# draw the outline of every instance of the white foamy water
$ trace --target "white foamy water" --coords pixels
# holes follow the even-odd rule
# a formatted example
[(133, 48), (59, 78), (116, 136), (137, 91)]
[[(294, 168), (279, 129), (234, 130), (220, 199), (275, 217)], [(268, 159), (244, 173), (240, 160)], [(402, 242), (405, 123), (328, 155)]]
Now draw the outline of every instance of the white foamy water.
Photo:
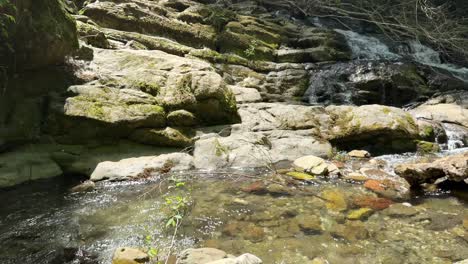
[(335, 29), (335, 31), (345, 36), (346, 40), (352, 51), (352, 55), (354, 59), (360, 59), (377, 60), (382, 59), (389, 60), (393, 60), (401, 58), (401, 56), (395, 53), (391, 52), (387, 45), (386, 45), (377, 38), (360, 34), (353, 31), (345, 30)]

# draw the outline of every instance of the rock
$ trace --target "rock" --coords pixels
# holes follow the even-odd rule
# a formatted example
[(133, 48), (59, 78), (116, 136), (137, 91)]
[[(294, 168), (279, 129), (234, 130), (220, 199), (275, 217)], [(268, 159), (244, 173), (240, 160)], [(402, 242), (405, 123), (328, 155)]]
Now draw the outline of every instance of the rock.
[(333, 230), (331, 232), (333, 236), (335, 236), (340, 237), (352, 242), (353, 241), (361, 240), (365, 239), (369, 237), (369, 232), (365, 226), (361, 221), (348, 221), (343, 225), (339, 225), (335, 226)]
[(161, 36), (176, 40), (178, 42), (186, 44), (190, 44), (196, 47), (214, 47), (216, 35), (215, 29), (207, 25), (203, 25), (198, 23), (192, 24), (188, 24), (177, 19), (172, 19), (166, 16), (170, 10), (154, 3), (147, 4), (152, 8), (142, 9), (133, 2), (125, 3), (103, 2), (94, 2), (86, 5), (83, 10), (83, 14), (89, 17), (95, 21), (101, 26), (114, 29), (144, 33), (151, 35)]
[(381, 153), (398, 151), (399, 152), (411, 151), (416, 149), (416, 145), (413, 140), (419, 137), (419, 130), (415, 121), (411, 115), (398, 108), (376, 105), (365, 105), (360, 107), (346, 106), (330, 106), (325, 109), (330, 115), (333, 122), (328, 138), (332, 143), (337, 145), (344, 149), (365, 147), (372, 152)]
[(328, 173), (328, 165), (327, 165), (325, 160), (319, 157), (308, 155), (310, 156), (306, 156), (296, 159), (293, 163), (294, 169), (300, 172), (308, 172), (314, 175), (323, 175)]
[(468, 264), (468, 259), (466, 259), (464, 260), (453, 263), (456, 264)]
[(210, 135), (195, 142), (194, 156), (195, 160), (195, 167), (202, 169), (210, 169), (230, 167), (264, 167), (282, 161), (290, 161), (302, 156), (303, 153), (312, 153), (326, 156), (327, 151), (331, 150), (331, 145), (326, 142), (321, 142), (311, 137), (309, 133), (302, 134), (296, 131), (272, 131), (268, 132), (251, 132), (233, 133), (227, 137), (220, 137), (216, 135)]
[(0, 59), (2, 58), (0, 65), (9, 67), (10, 53), (14, 53), (14, 59), (15, 71), (28, 70), (64, 63), (66, 56), (71, 54), (74, 50), (78, 48), (78, 42), (76, 30), (76, 25), (73, 18), (67, 13), (62, 2), (58, 0), (35, 1), (31, 0), (11, 1), (9, 0), (3, 3), (2, 13), (8, 14), (8, 10), (5, 6), (11, 2), (15, 5), (15, 11), (10, 14), (14, 19), (15, 26), (3, 28), (8, 21), (0, 20), (2, 35), (2, 40), (4, 35), (11, 36), (12, 40), (10, 49), (1, 49)]
[(309, 181), (315, 179), (316, 177), (309, 174), (308, 173), (300, 172), (292, 171), (294, 172), (287, 172), (286, 175), (290, 176), (295, 179), (305, 181)]
[[(57, 135), (68, 135), (71, 142), (76, 142), (77, 138), (83, 138), (87, 140), (99, 136), (126, 138), (135, 128), (142, 128), (149, 129), (166, 127), (166, 112), (172, 112), (182, 110), (192, 113), (199, 122), (206, 125), (230, 123), (239, 121), (235, 99), (232, 93), (227, 87), (222, 78), (209, 63), (198, 59), (181, 57), (154, 50), (150, 51), (140, 50), (108, 50), (94, 49), (94, 58), (89, 67), (94, 69), (95, 80), (85, 84), (69, 87), (69, 94), (74, 95), (66, 99), (65, 108), (63, 104), (64, 97), (56, 97), (51, 104), (53, 124), (51, 132)], [(180, 112), (171, 115), (170, 122), (174, 122)], [(72, 129), (76, 126), (90, 127), (86, 129)], [(183, 120), (192, 123), (194, 118)]]
[(315, 258), (314, 258), (310, 264), (328, 264), (329, 262), (325, 259), (321, 257), (317, 257)]
[(286, 187), (283, 185), (274, 183), (269, 185), (268, 185), (266, 189), (268, 193), (269, 193), (272, 195), (289, 195), (290, 193), (287, 187)]
[(197, 123), (196, 118), (193, 113), (190, 112), (185, 110), (177, 110), (172, 112), (167, 115), (167, 123), (169, 126), (180, 127), (191, 127), (196, 125)]
[(235, 96), (238, 103), (246, 103), (261, 102), (262, 100), (261, 94), (255, 89), (253, 88), (247, 88), (236, 86), (230, 86), (229, 88), (232, 90)]
[(366, 207), (370, 208), (374, 210), (382, 210), (387, 208), (394, 203), (393, 201), (385, 198), (381, 198), (370, 196), (359, 196), (354, 199), (353, 203), (360, 207)]
[(385, 179), (383, 180), (368, 180), (364, 183), (364, 187), (371, 190), (376, 193), (386, 198), (394, 200), (404, 200), (409, 199), (410, 195), (410, 187), (407, 182), (399, 181), (394, 181)]
[(299, 226), (304, 233), (309, 234), (316, 234), (321, 232), (322, 230), (320, 217), (313, 215), (300, 215), (296, 217)]
[(359, 182), (365, 181), (369, 179), (368, 177), (360, 173), (353, 172), (344, 176), (344, 179), (346, 179)]
[(223, 259), (207, 263), (208, 264), (261, 264), (263, 263), (261, 259), (260, 259), (254, 255), (247, 253), (235, 258), (231, 258)]
[(188, 170), (193, 168), (193, 159), (190, 155), (183, 153), (172, 153), (170, 154), (165, 154), (157, 156), (150, 156), (124, 159), (116, 162), (105, 161), (98, 164), (96, 168), (91, 175), (90, 179), (93, 181), (97, 181), (106, 179), (111, 180), (123, 180), (148, 177), (153, 173), (164, 173), (169, 171)]
[(88, 192), (94, 190), (95, 188), (96, 187), (94, 182), (88, 180), (70, 189), (70, 192)]
[[(321, 65), (311, 68), (310, 86), (304, 95), (303, 100), (313, 103), (317, 103), (327, 105), (362, 105), (379, 104), (400, 107), (415, 101), (421, 97), (425, 97), (433, 94), (439, 90), (445, 90), (438, 87), (428, 80), (428, 76), (420, 69), (423, 68), (429, 72), (436, 72), (430, 70), (429, 66), (418, 65), (408, 62), (356, 60), (352, 60), (348, 62), (340, 62)], [(458, 79), (454, 77), (450, 79)]]
[(373, 212), (373, 210), (369, 208), (359, 208), (361, 209), (353, 210), (347, 214), (347, 219), (352, 220), (362, 220), (368, 218)]
[(124, 140), (118, 141), (101, 141), (96, 143), (90, 142), (84, 145), (58, 145), (51, 153), (51, 158), (58, 164), (65, 174), (72, 174), (77, 175), (90, 176), (96, 167), (98, 163), (105, 161), (117, 161), (128, 158), (144, 156), (152, 156), (171, 153), (181, 151), (180, 149), (147, 146)]
[(365, 150), (354, 150), (350, 152), (349, 151), (348, 156), (356, 158), (370, 158), (371, 156), (369, 152)]
[(347, 203), (346, 198), (342, 191), (338, 189), (329, 189), (327, 190), (326, 190), (321, 193), (321, 197), (326, 200), (326, 208), (332, 211), (345, 211), (348, 207)]
[(451, 123), (460, 125), (468, 128), (468, 109), (467, 109), (461, 105), (453, 104), (446, 104), (442, 103), (438, 104), (432, 104), (429, 102), (409, 111), (415, 118), (420, 119), (431, 120), (446, 123)]
[(139, 143), (150, 145), (160, 146), (165, 147), (189, 147), (192, 143), (192, 138), (187, 134), (190, 134), (190, 131), (185, 131), (181, 129), (176, 129), (169, 127), (164, 128), (166, 129), (138, 129), (133, 132), (129, 137), (129, 139)]
[(35, 180), (50, 178), (62, 175), (63, 172), (56, 162), (51, 158), (50, 151), (53, 151), (54, 147), (53, 145), (48, 145), (42, 144), (40, 145), (32, 145), (19, 148), (12, 151), (0, 154), (0, 187), (10, 187), (22, 183)]
[(311, 135), (319, 138), (328, 135), (329, 128), (331, 120), (329, 115), (323, 107), (319, 106), (311, 106), (295, 105), (280, 103), (257, 103), (253, 104), (244, 104), (239, 106), (239, 115), (241, 116), (242, 122), (239, 128), (242, 131), (260, 131), (283, 130), (309, 130)]
[(266, 188), (267, 187), (265, 183), (262, 181), (257, 181), (241, 188), (242, 191), (249, 193), (260, 194), (264, 194), (268, 192)]
[(77, 25), (77, 30), (80, 37), (86, 44), (96, 47), (101, 48), (110, 48), (110, 44), (103, 31), (96, 25), (94, 25), (89, 19), (87, 22), (83, 22), (78, 20), (76, 21)]
[(176, 263), (183, 264), (190, 264), (207, 263), (218, 260), (223, 259), (228, 257), (227, 253), (221, 250), (213, 248), (199, 248), (197, 249), (187, 249), (181, 252), (178, 256), (178, 262)]
[(395, 173), (404, 178), (412, 185), (416, 186), (423, 183), (435, 183), (438, 179), (446, 177), (449, 181), (461, 182), (468, 178), (468, 152), (463, 154), (453, 155), (437, 159), (435, 161), (428, 163), (424, 163), (404, 164), (400, 165), (395, 168)]
[(410, 217), (415, 215), (419, 213), (418, 209), (413, 206), (409, 206), (399, 203), (397, 204), (393, 204), (382, 212), (382, 213), (392, 217), (400, 218), (405, 217)]
[(126, 247), (121, 247), (123, 248), (117, 248), (114, 253), (112, 261), (112, 264), (132, 264), (145, 263), (149, 260), (149, 256), (145, 253), (142, 251), (138, 249)]
[(419, 140), (417, 140), (416, 143), (417, 147), (417, 151), (423, 154), (437, 153), (438, 152), (441, 150), (439, 145), (436, 143)]

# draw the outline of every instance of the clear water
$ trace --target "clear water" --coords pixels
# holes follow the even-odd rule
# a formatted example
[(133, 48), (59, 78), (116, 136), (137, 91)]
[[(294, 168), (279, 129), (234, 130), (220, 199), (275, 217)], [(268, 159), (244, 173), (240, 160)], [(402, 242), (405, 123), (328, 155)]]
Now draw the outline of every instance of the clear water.
[[(468, 235), (461, 222), (468, 217), (468, 206), (464, 200), (448, 195), (419, 196), (410, 201), (413, 205), (408, 212), (388, 209), (374, 212), (367, 220), (346, 220), (347, 213), (360, 207), (355, 202), (364, 197), (377, 197), (360, 184), (338, 179), (334, 180), (321, 179), (309, 184), (285, 181), (287, 194), (276, 193), (256, 194), (244, 191), (260, 179), (270, 179), (262, 182), (267, 186), (284, 178), (269, 178), (270, 173), (259, 171), (241, 172), (237, 171), (226, 174), (211, 174), (195, 172), (164, 176), (142, 181), (129, 182), (99, 183), (93, 192), (71, 194), (67, 190), (69, 186), (58, 179), (24, 186), (0, 192), (0, 263), (109, 263), (114, 249), (120, 246), (147, 247), (144, 237), (151, 235), (151, 245), (164, 251), (170, 243), (171, 231), (165, 228), (168, 211), (164, 201), (166, 196), (181, 194), (189, 198), (191, 206), (177, 236), (175, 252), (190, 247), (216, 247), (232, 254), (252, 253), (263, 259), (264, 263), (280, 264), (310, 263), (316, 256), (325, 258), (331, 263), (447, 263), (468, 258)], [(167, 189), (168, 177), (184, 178), (187, 183), (182, 189)], [(342, 198), (346, 202), (344, 206), (336, 206), (322, 199), (327, 192)], [(65, 262), (61, 256), (65, 248), (74, 248), (74, 261)], [(81, 256), (89, 256), (96, 262), (85, 262)], [(310, 228), (304, 228), (304, 222), (313, 223)]]

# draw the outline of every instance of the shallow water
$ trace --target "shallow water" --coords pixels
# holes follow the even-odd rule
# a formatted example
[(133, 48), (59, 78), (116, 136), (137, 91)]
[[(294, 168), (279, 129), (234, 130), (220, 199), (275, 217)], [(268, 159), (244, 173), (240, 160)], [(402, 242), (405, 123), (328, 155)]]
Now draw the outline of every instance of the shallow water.
[[(468, 204), (464, 201), (443, 193), (411, 200), (412, 207), (399, 205), (390, 209), (376, 210), (367, 219), (357, 220), (346, 219), (350, 212), (363, 205), (357, 201), (378, 197), (358, 183), (353, 183), (338, 179), (334, 180), (318, 179), (308, 184), (287, 181), (287, 187), (275, 184), (276, 178), (263, 182), (269, 191), (245, 192), (258, 185), (256, 177), (265, 178), (271, 173), (258, 171), (238, 171), (225, 174), (213, 174), (200, 172), (166, 175), (148, 180), (129, 182), (99, 183), (94, 191), (87, 193), (68, 193), (69, 184), (60, 179), (27, 185), (0, 192), (0, 263), (110, 263), (113, 251), (117, 246), (154, 247), (164, 252), (170, 243), (172, 230), (165, 227), (169, 211), (164, 199), (171, 195), (182, 195), (190, 200), (190, 206), (177, 235), (174, 252), (191, 247), (217, 247), (231, 254), (252, 253), (263, 259), (264, 263), (310, 263), (314, 257), (323, 257), (331, 263), (447, 263), (468, 258), (468, 234), (462, 222), (468, 217)], [(187, 183), (184, 187), (167, 189), (171, 184), (169, 178), (176, 178)], [(152, 237), (145, 243), (146, 236)]]

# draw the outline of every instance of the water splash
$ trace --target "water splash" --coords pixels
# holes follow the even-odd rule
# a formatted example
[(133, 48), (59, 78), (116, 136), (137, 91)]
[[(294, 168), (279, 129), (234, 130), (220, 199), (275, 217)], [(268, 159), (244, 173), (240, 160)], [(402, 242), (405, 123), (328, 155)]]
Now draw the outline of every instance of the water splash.
[(466, 130), (454, 124), (446, 123), (442, 123), (442, 125), (445, 131), (447, 138), (447, 142), (444, 147), (448, 150), (453, 150), (462, 148), (467, 147), (467, 139), (468, 135)]
[(422, 64), (446, 70), (452, 73), (456, 77), (465, 81), (468, 81), (468, 68), (463, 67), (459, 67), (453, 64), (447, 63), (443, 63), (440, 58), (440, 54), (436, 51), (429, 47), (424, 45), (417, 41), (410, 41), (409, 44), (411, 51), (410, 56), (416, 61)]
[(390, 51), (389, 47), (377, 38), (375, 37), (362, 35), (353, 31), (345, 30), (335, 29), (335, 31), (345, 36), (347, 42), (351, 49), (353, 59), (357, 59), (362, 60), (362, 59), (371, 60), (394, 60), (399, 59), (402, 57), (395, 53)]

